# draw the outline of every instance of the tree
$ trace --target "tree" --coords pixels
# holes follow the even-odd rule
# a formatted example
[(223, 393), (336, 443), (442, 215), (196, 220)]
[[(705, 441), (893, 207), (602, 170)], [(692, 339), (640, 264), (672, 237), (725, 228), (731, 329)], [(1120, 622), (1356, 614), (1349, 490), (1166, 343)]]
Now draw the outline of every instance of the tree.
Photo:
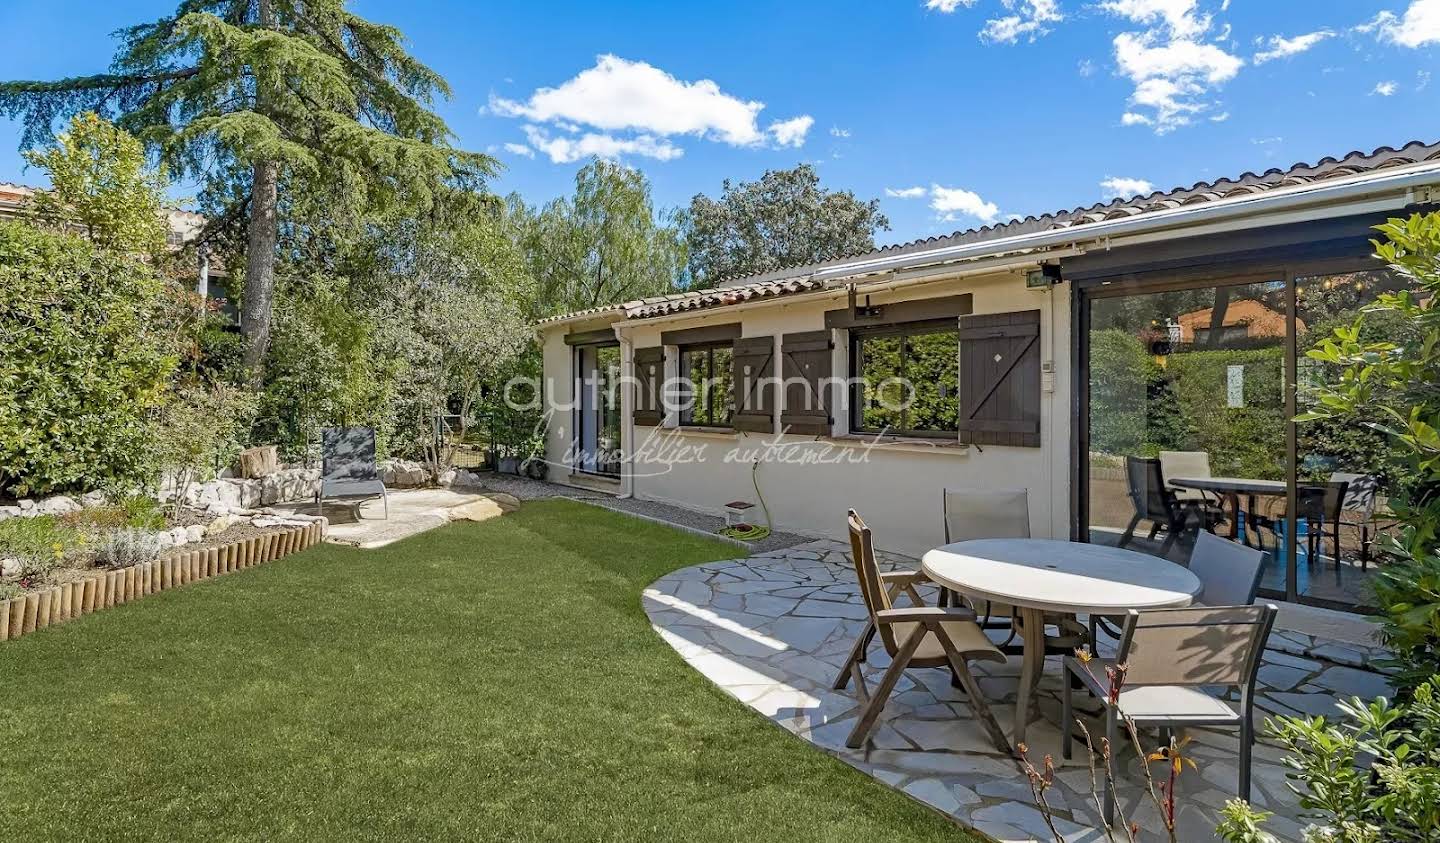
[[(1398, 560), (1380, 569), (1373, 583), (1377, 604), (1382, 610), (1381, 638), (1395, 654), (1397, 690), (1409, 693), (1440, 671), (1440, 307), (1440, 213), (1390, 220), (1376, 228), (1387, 240), (1376, 244), (1376, 253), (1403, 282), (1403, 290), (1382, 293), (1350, 326), (1336, 328), (1306, 355), (1324, 365), (1332, 377), (1314, 387), (1314, 407), (1296, 420), (1303, 422), (1327, 420), (1362, 424), (1386, 434), (1409, 479), (1390, 495), (1388, 504), (1402, 525), (1399, 536), (1383, 536), (1381, 542)], [(1390, 328), (1381, 338), (1366, 329), (1377, 317), (1389, 320)]]
[(758, 182), (723, 182), (721, 198), (716, 200), (697, 193), (682, 217), (689, 251), (689, 270), (696, 287), (709, 287), (727, 279), (739, 278), (790, 266), (802, 265), (868, 252), (875, 249), (874, 233), (889, 229), (888, 219), (880, 213), (878, 200), (861, 201), (851, 192), (822, 189), (814, 167), (804, 164), (790, 170), (767, 171)]
[(685, 264), (685, 251), (678, 228), (655, 213), (648, 183), (641, 172), (610, 161), (595, 159), (578, 172), (574, 197), (554, 200), (535, 213), (513, 196), (509, 203), (510, 215), (531, 273), (537, 282), (541, 315), (593, 307), (673, 291), (682, 276)]
[(258, 382), (270, 336), (283, 185), (324, 182), (331, 198), (352, 208), (379, 211), (396, 204), (423, 210), (441, 183), (477, 183), (496, 169), (493, 158), (452, 148), (449, 128), (428, 107), (435, 97), (450, 95), (445, 80), (404, 52), (401, 35), (394, 27), (374, 24), (346, 10), (346, 0), (182, 0), (175, 15), (121, 31), (122, 45), (108, 73), (49, 82), (17, 81), (0, 84), (0, 114), (24, 119), (23, 147), (47, 140), (57, 119), (87, 110), (111, 116), (161, 155), (176, 175), (203, 180), (202, 204), (215, 215), (217, 227), (247, 216), (242, 327), (246, 337), (244, 363), (252, 379)]
[(163, 168), (149, 168), (142, 143), (128, 133), (90, 111), (73, 117), (69, 131), (58, 135), (56, 146), (42, 150), (25, 150), (26, 161), (47, 171), (53, 188), (37, 193), (31, 204), (39, 217), (59, 229), (82, 231), (93, 244), (120, 254), (154, 256), (164, 248), (168, 231), (164, 201), (168, 181)]

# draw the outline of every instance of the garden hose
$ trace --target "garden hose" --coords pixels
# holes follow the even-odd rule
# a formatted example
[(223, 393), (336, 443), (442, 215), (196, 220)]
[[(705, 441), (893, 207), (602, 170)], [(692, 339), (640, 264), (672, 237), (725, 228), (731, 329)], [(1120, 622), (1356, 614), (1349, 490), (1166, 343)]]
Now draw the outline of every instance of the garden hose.
[(771, 517), (758, 484), (758, 470), (759, 460), (752, 461), (752, 482), (760, 505), (765, 516), (766, 526), (747, 524), (728, 526), (720, 530), (719, 534), (744, 541), (759, 541), (769, 536), (772, 532), (772, 526)]

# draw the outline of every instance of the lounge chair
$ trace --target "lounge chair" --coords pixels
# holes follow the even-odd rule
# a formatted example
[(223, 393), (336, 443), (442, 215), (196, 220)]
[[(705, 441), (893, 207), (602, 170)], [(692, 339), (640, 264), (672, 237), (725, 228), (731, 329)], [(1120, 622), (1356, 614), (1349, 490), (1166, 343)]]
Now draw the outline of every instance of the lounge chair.
[[(1122, 744), (1119, 731), (1123, 721), (1133, 722), (1136, 727), (1159, 726), (1166, 735), (1172, 729), (1190, 726), (1231, 727), (1240, 729), (1238, 796), (1248, 801), (1250, 795), (1252, 750), (1254, 742), (1253, 707), (1256, 678), (1264, 648), (1278, 611), (1274, 605), (1182, 608), (1127, 613), (1115, 659), (1083, 661), (1073, 656), (1064, 660), (1067, 673), (1077, 678), (1104, 708), (1104, 734), (1113, 750), (1118, 770), (1129, 742)], [(1062, 755), (1068, 759), (1072, 755), (1073, 699), (1072, 682), (1062, 685)], [(1128, 667), (1116, 704), (1111, 704), (1106, 667), (1118, 664)], [(1239, 711), (1204, 690), (1217, 686), (1230, 691), (1239, 690)], [(1114, 821), (1115, 794), (1101, 775), (1106, 823)]]
[[(892, 607), (893, 598), (923, 579), (923, 575), (913, 571), (881, 572), (875, 559), (872, 534), (854, 510), (848, 512), (848, 526), (857, 576), (869, 618), (832, 687), (843, 691), (853, 677), (864, 709), (846, 742), (848, 747), (859, 748), (866, 742), (902, 673), (909, 668), (949, 668), (955, 681), (964, 689), (969, 705), (999, 751), (1010, 753), (1009, 742), (990, 710), (967, 663), (976, 658), (1001, 662), (1006, 658), (977, 625), (972, 609), (957, 607)], [(869, 646), (877, 633), (892, 662), (872, 694), (866, 687), (862, 670)]]
[(1118, 544), (1122, 548), (1132, 541), (1137, 527), (1142, 520), (1149, 520), (1153, 523), (1148, 537), (1151, 541), (1162, 528), (1167, 532), (1159, 554), (1166, 557), (1177, 540), (1194, 530), (1207, 529), (1224, 520), (1224, 514), (1217, 505), (1202, 499), (1180, 500), (1167, 485), (1161, 464), (1158, 459), (1126, 457), (1126, 465), (1128, 494), (1135, 511)]
[(319, 489), (316, 494), (317, 514), (322, 512), (323, 501), (327, 499), (356, 499), (358, 516), (358, 503), (378, 497), (384, 502), (384, 517), (388, 520), (388, 497), (386, 488), (380, 479), (376, 459), (375, 429), (367, 427), (327, 428), (322, 431), (322, 470)]

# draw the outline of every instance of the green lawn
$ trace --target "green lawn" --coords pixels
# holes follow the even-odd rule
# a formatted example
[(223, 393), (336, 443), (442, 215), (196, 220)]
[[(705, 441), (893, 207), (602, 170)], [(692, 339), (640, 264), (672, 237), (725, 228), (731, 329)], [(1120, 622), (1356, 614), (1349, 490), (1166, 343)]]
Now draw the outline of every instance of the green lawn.
[(642, 588), (668, 570), (733, 554), (733, 547), (570, 502), (529, 502), (518, 513), (481, 524), (457, 524), (375, 552), (323, 546), (286, 560), (158, 595), (0, 646), (0, 840), (80, 839), (243, 840), (313, 839), (686, 840), (789, 841), (794, 840), (969, 839), (941, 818), (780, 730), (709, 685), (650, 630), (639, 601)]

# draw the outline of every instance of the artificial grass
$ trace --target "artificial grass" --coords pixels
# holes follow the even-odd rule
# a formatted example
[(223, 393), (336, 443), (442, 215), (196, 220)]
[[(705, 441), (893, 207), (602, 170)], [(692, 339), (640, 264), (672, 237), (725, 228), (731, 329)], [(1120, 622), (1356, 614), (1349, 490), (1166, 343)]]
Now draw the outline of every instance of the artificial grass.
[(764, 721), (693, 671), (651, 630), (640, 603), (640, 590), (668, 570), (736, 554), (735, 547), (572, 502), (546, 500), (483, 524), (455, 524), (380, 550), (360, 551), (325, 545), (275, 563), (169, 592), (0, 645), (0, 840), (85, 839), (243, 840), (412, 839), (573, 840), (970, 840), (946, 820)]

